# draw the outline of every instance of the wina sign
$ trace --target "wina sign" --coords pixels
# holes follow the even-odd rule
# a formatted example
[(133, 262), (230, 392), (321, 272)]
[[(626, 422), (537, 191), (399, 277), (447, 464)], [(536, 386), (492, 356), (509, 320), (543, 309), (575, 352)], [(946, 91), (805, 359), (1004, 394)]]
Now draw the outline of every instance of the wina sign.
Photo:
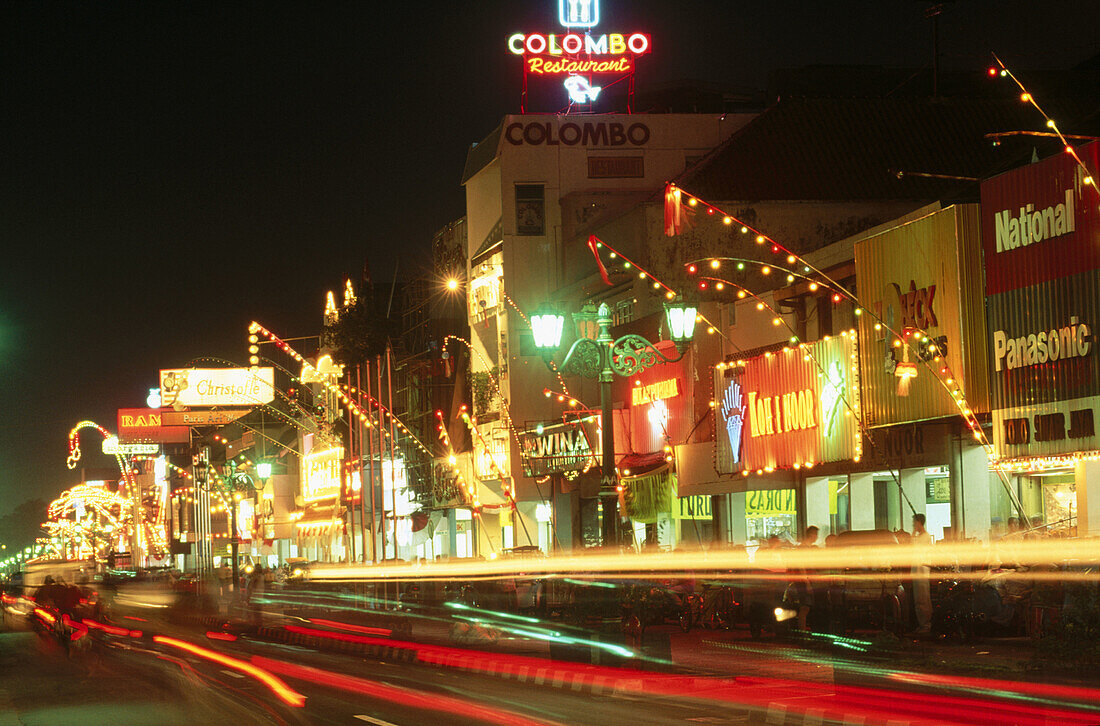
[(594, 453), (599, 440), (597, 418), (593, 416), (578, 422), (539, 424), (519, 434), (523, 452), (524, 472), (526, 476), (541, 476), (579, 470), (598, 465), (598, 459)]

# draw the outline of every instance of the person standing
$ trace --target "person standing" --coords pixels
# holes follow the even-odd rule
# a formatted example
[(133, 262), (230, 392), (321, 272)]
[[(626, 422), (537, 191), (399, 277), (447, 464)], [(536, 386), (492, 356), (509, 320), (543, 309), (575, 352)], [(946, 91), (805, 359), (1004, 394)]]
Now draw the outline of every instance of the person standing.
[(914, 606), (917, 622), (916, 635), (929, 635), (931, 630), (932, 607), (930, 589), (930, 577), (931, 567), (925, 563), (927, 553), (926, 548), (933, 544), (933, 539), (926, 529), (926, 515), (918, 512), (913, 515), (913, 533), (910, 539), (911, 543), (921, 549), (914, 553), (911, 569), (913, 586)]
[[(797, 571), (802, 577), (795, 581), (794, 585), (798, 598), (798, 613), (797, 617), (798, 629), (802, 631), (808, 631), (808, 617), (811, 610), (815, 606), (814, 587), (810, 577), (810, 571), (800, 565)], [(816, 549), (820, 529), (816, 526), (812, 525), (807, 527), (797, 546), (800, 550)]]

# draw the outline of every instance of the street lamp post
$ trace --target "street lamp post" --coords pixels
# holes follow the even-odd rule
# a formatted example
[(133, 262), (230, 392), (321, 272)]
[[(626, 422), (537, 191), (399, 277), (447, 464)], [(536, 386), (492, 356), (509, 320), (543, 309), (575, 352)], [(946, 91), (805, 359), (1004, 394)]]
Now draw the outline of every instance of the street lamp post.
[(239, 498), (245, 493), (253, 493), (257, 488), (253, 479), (248, 473), (238, 470), (236, 462), (231, 460), (226, 464), (227, 474), (220, 487), (222, 491), (229, 495), (230, 515), (229, 527), (230, 531), (231, 561), (233, 590), (235, 594), (239, 592), (239, 539), (237, 527)]
[[(574, 316), (581, 337), (571, 346), (559, 368), (561, 372), (598, 380), (600, 385), (601, 415), (601, 483), (599, 495), (603, 505), (602, 538), (605, 545), (619, 544), (617, 477), (615, 467), (611, 385), (616, 375), (627, 377), (659, 364), (677, 362), (684, 357), (693, 337), (697, 307), (679, 300), (665, 303), (666, 321), (678, 354), (675, 358), (666, 357), (655, 345), (641, 336), (631, 333), (614, 340), (611, 334), (612, 316), (607, 304), (602, 302), (593, 316), (590, 307)], [(554, 353), (560, 348), (565, 316), (544, 304), (531, 318), (534, 341), (548, 367)]]

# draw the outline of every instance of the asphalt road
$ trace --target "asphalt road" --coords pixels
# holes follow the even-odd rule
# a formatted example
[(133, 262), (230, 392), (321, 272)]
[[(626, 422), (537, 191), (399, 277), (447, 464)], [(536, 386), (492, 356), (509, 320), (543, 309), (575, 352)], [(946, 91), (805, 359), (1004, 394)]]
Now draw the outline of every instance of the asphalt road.
[[(54, 641), (12, 624), (10, 619), (0, 635), (0, 726), (69, 726), (73, 724), (176, 726), (212, 723), (257, 724), (373, 724), (377, 726), (501, 724), (651, 724), (658, 726), (688, 723), (741, 724), (750, 722), (745, 713), (715, 713), (713, 707), (672, 701), (662, 702), (635, 694), (595, 695), (524, 683), (453, 669), (321, 653), (295, 646), (258, 643), (216, 644), (219, 652), (244, 660), (256, 656), (306, 669), (309, 674), (324, 674), (324, 682), (280, 674), (287, 684), (307, 698), (303, 709), (284, 706), (253, 678), (198, 658), (175, 657), (145, 639), (131, 642), (109, 639), (109, 643), (68, 653)], [(197, 631), (187, 640), (206, 647), (213, 645)]]

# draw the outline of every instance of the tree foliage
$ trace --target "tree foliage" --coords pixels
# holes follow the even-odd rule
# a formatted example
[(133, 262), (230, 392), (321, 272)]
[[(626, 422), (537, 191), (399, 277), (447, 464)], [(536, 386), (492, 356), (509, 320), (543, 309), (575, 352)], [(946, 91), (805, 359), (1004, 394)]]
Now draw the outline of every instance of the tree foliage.
[(34, 543), (37, 537), (43, 536), (42, 523), (46, 520), (48, 503), (39, 497), (25, 501), (15, 508), (12, 512), (0, 517), (0, 543), (6, 546), (5, 555), (9, 555)]
[(388, 340), (399, 335), (399, 325), (369, 299), (369, 296), (363, 296), (350, 306), (342, 309), (336, 322), (325, 326), (323, 332), (323, 343), (333, 351), (334, 358), (339, 364), (355, 366), (385, 353)]

